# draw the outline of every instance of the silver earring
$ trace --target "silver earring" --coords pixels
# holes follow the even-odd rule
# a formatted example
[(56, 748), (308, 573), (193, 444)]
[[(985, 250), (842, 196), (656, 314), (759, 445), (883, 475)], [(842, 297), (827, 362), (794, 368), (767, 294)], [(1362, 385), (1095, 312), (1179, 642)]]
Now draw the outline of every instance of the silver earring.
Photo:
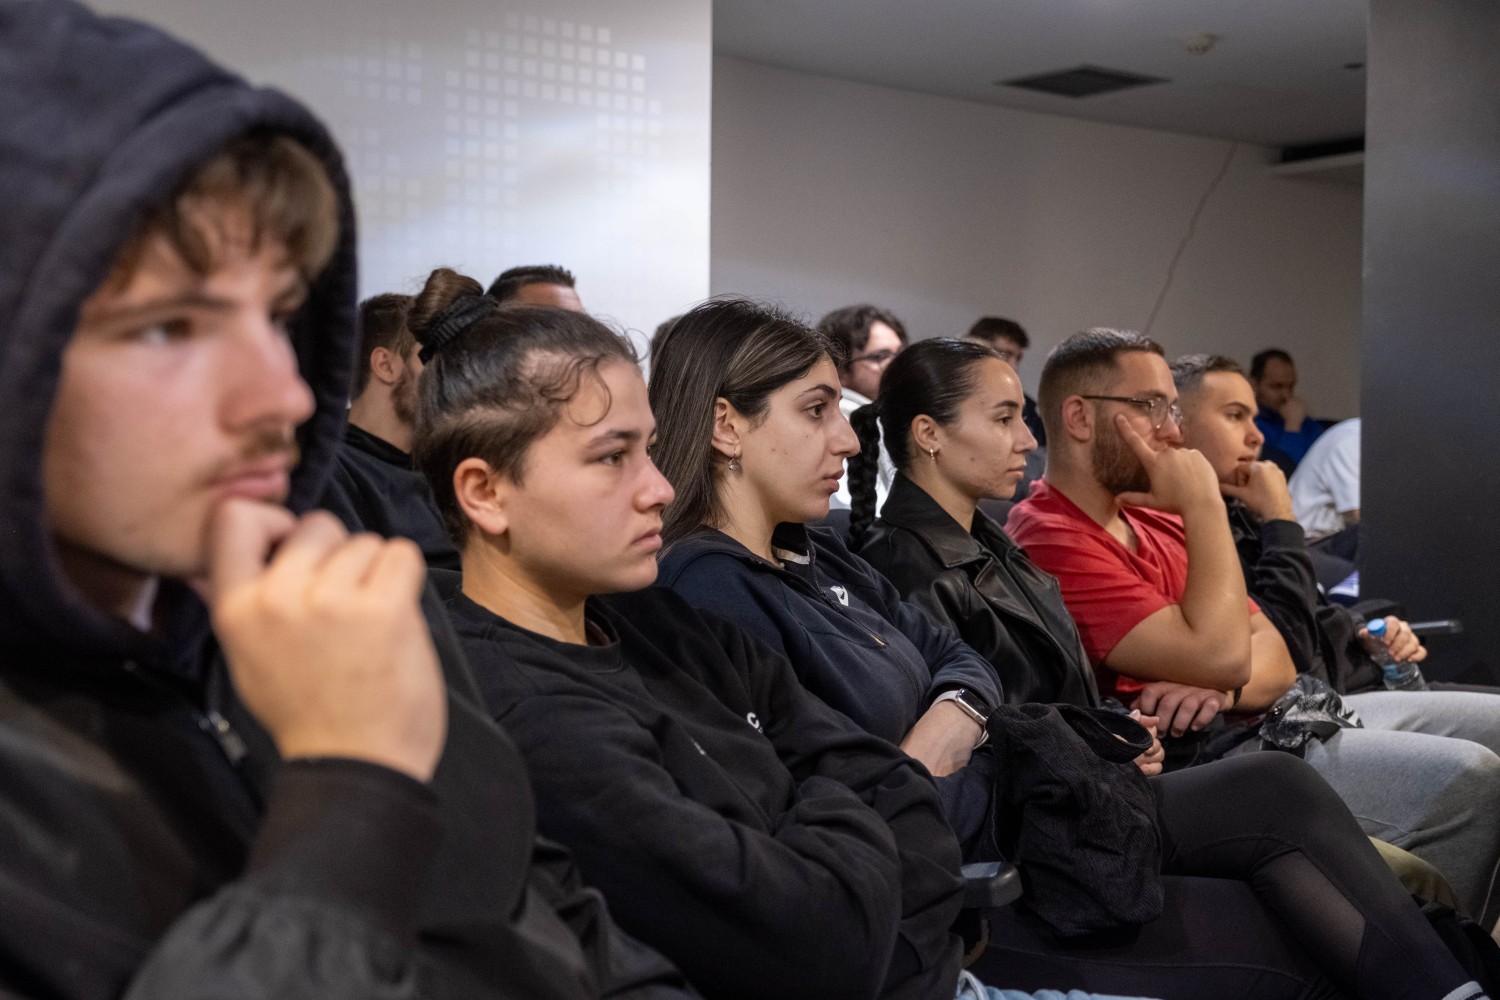
[(928, 448), (927, 452), (929, 456), (934, 463), (937, 461), (937, 449), (933, 448)]
[(728, 462), (728, 470), (733, 473), (739, 473), (741, 470), (741, 465), (739, 455), (733, 455)]

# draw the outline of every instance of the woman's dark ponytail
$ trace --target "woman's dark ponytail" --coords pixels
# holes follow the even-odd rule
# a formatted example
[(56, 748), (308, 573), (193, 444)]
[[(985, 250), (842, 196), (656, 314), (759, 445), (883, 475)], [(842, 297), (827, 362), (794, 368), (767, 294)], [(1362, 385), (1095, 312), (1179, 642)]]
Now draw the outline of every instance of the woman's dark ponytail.
[(880, 411), (878, 402), (859, 407), (851, 414), (850, 422), (859, 440), (860, 452), (848, 460), (847, 467), (848, 484), (851, 500), (851, 512), (848, 536), (849, 547), (857, 550), (876, 518), (878, 469), (881, 449)]

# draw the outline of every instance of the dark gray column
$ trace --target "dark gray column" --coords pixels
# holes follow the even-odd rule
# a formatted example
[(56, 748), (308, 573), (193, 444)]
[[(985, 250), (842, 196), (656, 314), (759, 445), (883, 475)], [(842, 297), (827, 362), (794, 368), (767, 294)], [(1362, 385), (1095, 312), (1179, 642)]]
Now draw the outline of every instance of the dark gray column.
[(1367, 149), (1365, 175), (1362, 515), (1362, 593), (1402, 599), (1414, 618), (1458, 616), (1468, 628), (1463, 636), (1433, 640), (1434, 676), (1446, 676), (1480, 661), (1500, 676), (1500, 3), (1495, 0), (1370, 0)]

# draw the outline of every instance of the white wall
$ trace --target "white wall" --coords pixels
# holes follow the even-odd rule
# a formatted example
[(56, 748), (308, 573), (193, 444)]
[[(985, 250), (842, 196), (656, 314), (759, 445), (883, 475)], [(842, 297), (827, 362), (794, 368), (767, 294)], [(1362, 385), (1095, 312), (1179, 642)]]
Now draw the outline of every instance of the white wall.
[[(1071, 332), (1094, 325), (1143, 328), (1198, 202), (1225, 161), (1229, 142), (1060, 118), (840, 81), (722, 57), (714, 60), (712, 289), (779, 300), (816, 318), (830, 308), (870, 300), (895, 310), (916, 337), (960, 334), (982, 313), (1011, 316), (1027, 328), (1034, 342), (1021, 373), (1033, 388), (1046, 350)], [(1171, 356), (1196, 350), (1229, 354), (1244, 363), (1262, 346), (1282, 346), (1298, 358), (1302, 392), (1316, 413), (1343, 417), (1358, 412), (1362, 197), (1358, 189), (1275, 177), (1266, 172), (1267, 149), (1241, 146), (1203, 211), (1151, 331)]]
[(488, 283), (501, 269), (521, 263), (559, 263), (574, 270), (586, 308), (648, 333), (657, 322), (707, 293), (711, 43), (711, 0), (442, 0), (422, 5), (398, 0), (258, 0), (251, 4), (199, 0), (99, 0), (100, 9), (146, 19), (182, 36), (254, 81), (274, 85), (306, 101), (332, 127), (350, 161), (359, 216), (362, 294), (417, 288), (434, 265), (452, 265)]

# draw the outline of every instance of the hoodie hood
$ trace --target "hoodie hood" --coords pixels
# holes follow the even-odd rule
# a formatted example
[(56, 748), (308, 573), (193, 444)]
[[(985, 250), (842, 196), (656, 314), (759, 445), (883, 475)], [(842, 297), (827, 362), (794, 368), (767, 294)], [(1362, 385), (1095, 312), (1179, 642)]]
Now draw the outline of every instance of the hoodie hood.
[(340, 198), (340, 244), (292, 328), (300, 369), (317, 398), (316, 414), (297, 431), (303, 459), (294, 474), (289, 506), (300, 513), (319, 498), (341, 436), (356, 345), (354, 227), (347, 175), (330, 134), (303, 106), (276, 91), (253, 87), (155, 28), (125, 19), (100, 17), (67, 0), (0, 0), (0, 248), (0, 396), (6, 411), (0, 426), (0, 648), (50, 647), (92, 656), (138, 655), (147, 639), (141, 631), (89, 605), (62, 575), (45, 516), (41, 463), (46, 426), (57, 389), (63, 351), (76, 327), (81, 304), (104, 281), (119, 249), (134, 234), (147, 209), (170, 197), (180, 182), (234, 137), (250, 130), (271, 129), (297, 139), (322, 161)]

